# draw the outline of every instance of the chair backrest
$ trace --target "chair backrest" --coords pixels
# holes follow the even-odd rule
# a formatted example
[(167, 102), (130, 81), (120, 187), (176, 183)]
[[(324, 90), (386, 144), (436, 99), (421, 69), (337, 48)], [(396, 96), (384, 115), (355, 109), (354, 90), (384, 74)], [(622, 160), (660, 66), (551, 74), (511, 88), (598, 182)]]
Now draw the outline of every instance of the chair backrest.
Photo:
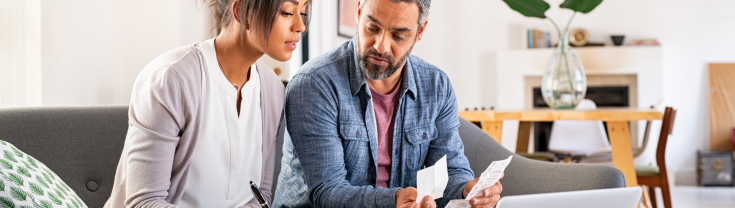
[(574, 155), (589, 155), (601, 152), (610, 151), (611, 149), (607, 134), (601, 121), (572, 121), (562, 120), (560, 121), (555, 121), (552, 127), (549, 143), (549, 151), (561, 153), (566, 153)]
[[(555, 121), (552, 127), (548, 148), (553, 152), (575, 155), (583, 155), (587, 156), (598, 153), (611, 151), (611, 147), (602, 121), (574, 121), (562, 120), (560, 121)], [(589, 99), (582, 99), (575, 108), (575, 110), (593, 110), (597, 109), (596, 103)]]
[(673, 133), (673, 128), (675, 120), (677, 110), (676, 110), (671, 107), (666, 107), (661, 127), (657, 149), (656, 154), (656, 160), (659, 167), (661, 173), (666, 175), (666, 171), (665, 158), (666, 148), (669, 136)]

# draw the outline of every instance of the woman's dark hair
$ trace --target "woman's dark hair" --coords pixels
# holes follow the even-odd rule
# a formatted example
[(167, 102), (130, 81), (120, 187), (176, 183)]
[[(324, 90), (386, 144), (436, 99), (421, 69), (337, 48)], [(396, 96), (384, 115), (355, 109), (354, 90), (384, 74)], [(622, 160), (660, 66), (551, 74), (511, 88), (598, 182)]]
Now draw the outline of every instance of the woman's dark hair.
[[(257, 31), (261, 31), (266, 39), (268, 38), (272, 27), (276, 19), (280, 13), (281, 5), (290, 0), (240, 0), (240, 10), (239, 19), (244, 29), (245, 25), (245, 22), (250, 22), (252, 27)], [(218, 35), (226, 25), (227, 26), (232, 18), (232, 3), (239, 0), (207, 0), (212, 11), (214, 22), (214, 30)], [(307, 0), (306, 15), (303, 19), (304, 24), (308, 29), (311, 13), (311, 0)], [(301, 15), (298, 11), (293, 15)]]

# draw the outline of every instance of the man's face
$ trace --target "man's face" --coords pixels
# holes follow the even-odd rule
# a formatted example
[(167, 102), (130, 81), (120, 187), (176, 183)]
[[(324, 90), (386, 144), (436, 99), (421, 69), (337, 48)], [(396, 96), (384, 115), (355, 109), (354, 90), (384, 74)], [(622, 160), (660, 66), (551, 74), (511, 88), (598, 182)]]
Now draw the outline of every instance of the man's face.
[(419, 9), (417, 3), (412, 3), (402, 2), (396, 3), (391, 0), (368, 0), (365, 5), (358, 5), (358, 16), (357, 35), (358, 59), (360, 67), (367, 79), (374, 80), (381, 80), (391, 76), (400, 68), (404, 66), (407, 57), (416, 41), (420, 40), (424, 27), (419, 31), (418, 19), (419, 17)]

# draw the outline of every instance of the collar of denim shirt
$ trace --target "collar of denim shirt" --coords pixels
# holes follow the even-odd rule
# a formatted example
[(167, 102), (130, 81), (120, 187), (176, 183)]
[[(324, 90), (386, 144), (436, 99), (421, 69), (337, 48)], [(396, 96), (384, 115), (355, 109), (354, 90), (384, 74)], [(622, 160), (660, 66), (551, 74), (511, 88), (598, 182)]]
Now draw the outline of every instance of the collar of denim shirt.
[[(349, 75), (350, 84), (352, 96), (354, 96), (360, 91), (364, 89), (366, 92), (367, 96), (372, 97), (369, 91), (365, 76), (361, 70), (359, 64), (358, 55), (357, 38), (355, 37), (350, 40), (350, 44), (352, 48), (353, 67)], [(411, 62), (411, 54), (406, 59), (406, 63), (402, 71), (403, 75), (403, 79), (401, 89), (401, 98), (408, 93), (410, 98), (415, 99), (415, 95), (416, 87), (413, 68)]]

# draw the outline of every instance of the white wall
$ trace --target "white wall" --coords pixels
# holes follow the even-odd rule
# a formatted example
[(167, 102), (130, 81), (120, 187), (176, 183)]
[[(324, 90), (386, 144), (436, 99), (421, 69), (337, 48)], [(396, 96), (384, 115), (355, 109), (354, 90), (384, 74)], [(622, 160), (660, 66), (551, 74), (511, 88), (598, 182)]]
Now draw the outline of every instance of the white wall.
[(43, 106), (96, 105), (125, 105), (129, 103), (132, 86), (137, 74), (152, 59), (164, 52), (180, 46), (204, 40), (208, 32), (207, 6), (195, 6), (195, 0), (163, 0), (155, 1), (133, 0), (85, 0), (63, 1), (41, 0), (42, 19), (42, 54)]
[(326, 52), (349, 40), (349, 38), (338, 36), (337, 31), (337, 0), (323, 0), (319, 1), (313, 1), (312, 8), (312, 18), (308, 29), (309, 37), (309, 57), (313, 58)]
[[(707, 64), (713, 62), (735, 62), (735, 13), (731, 12), (735, 5), (735, 1), (724, 0), (607, 0), (589, 14), (576, 16), (571, 28), (582, 27), (590, 31), (592, 40), (597, 42), (604, 41), (610, 44), (609, 34), (625, 34), (627, 39), (656, 38), (662, 43), (664, 74), (664, 106), (672, 106), (678, 109), (677, 122), (667, 150), (667, 165), (675, 172), (678, 184), (694, 184), (696, 150), (706, 149), (708, 135), (707, 98)], [(552, 30), (553, 26), (548, 21), (523, 17), (499, 0), (473, 0), (453, 1), (441, 0), (433, 2), (428, 26), (423, 40), (415, 46), (413, 53), (442, 68), (453, 81), (460, 109), (494, 105), (495, 101), (483, 98), (483, 70), (487, 69), (487, 53), (520, 48), (520, 33), (524, 27)], [(321, 33), (316, 38), (312, 37), (311, 45), (319, 45), (311, 50), (311, 57), (327, 51), (345, 40), (336, 36), (336, 3), (332, 1), (315, 1), (315, 13), (321, 15), (313, 21), (312, 34)], [(563, 25), (571, 14), (570, 10), (562, 10), (557, 7), (564, 0), (546, 0), (553, 6), (546, 14)]]

